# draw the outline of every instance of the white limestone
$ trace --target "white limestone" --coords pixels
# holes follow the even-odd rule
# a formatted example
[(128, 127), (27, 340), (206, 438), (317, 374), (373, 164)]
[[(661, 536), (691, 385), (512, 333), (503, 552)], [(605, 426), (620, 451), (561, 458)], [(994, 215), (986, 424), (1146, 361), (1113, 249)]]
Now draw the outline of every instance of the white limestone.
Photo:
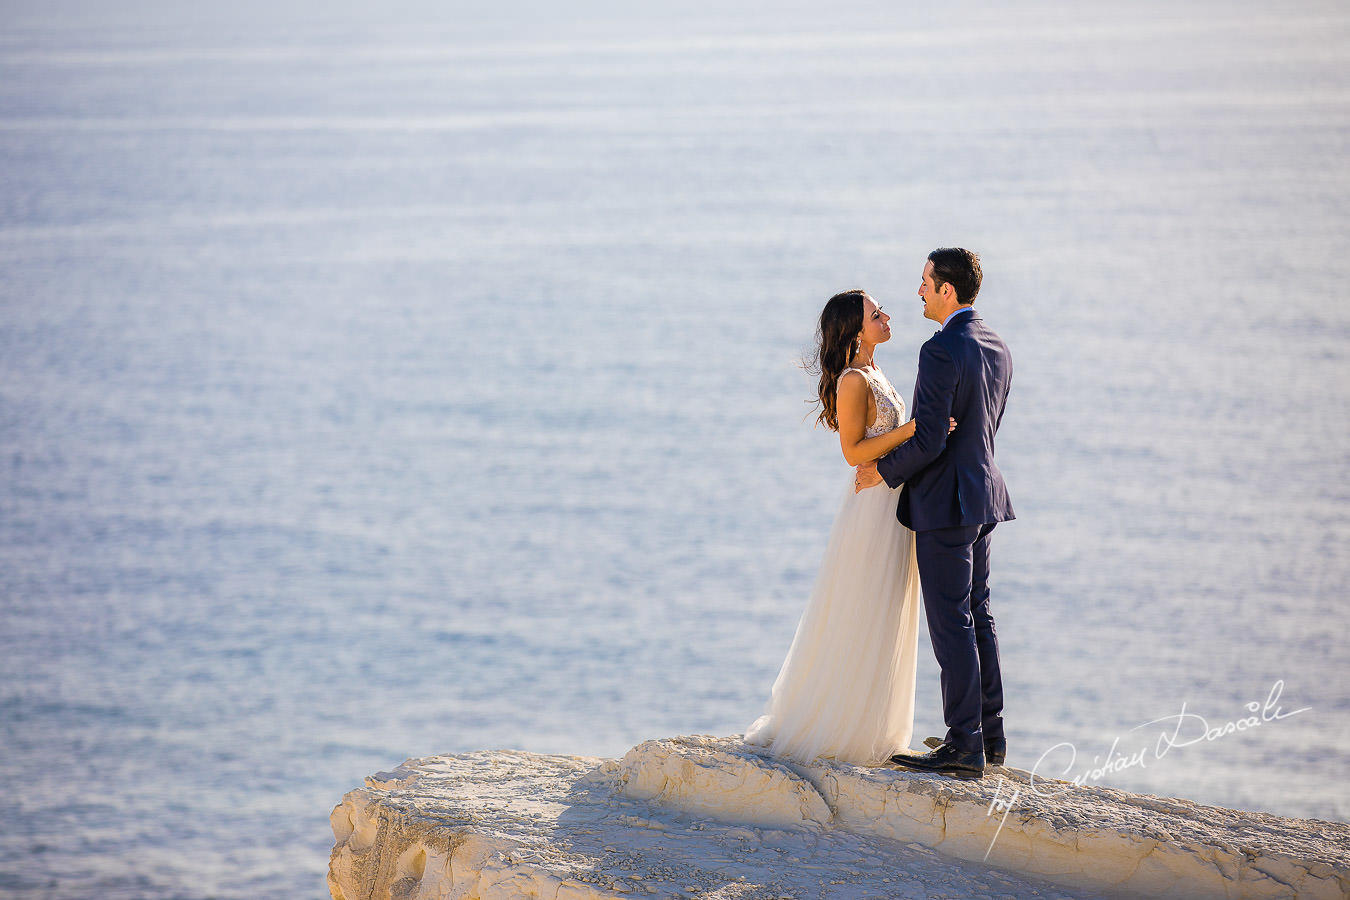
[[(492, 751), (410, 760), (391, 772), (379, 773), (346, 796), (330, 817), (336, 840), (328, 884), (335, 900), (489, 900), (524, 897), (576, 900), (624, 895), (723, 898), (835, 897), (844, 898), (1176, 896), (1193, 897), (1350, 897), (1350, 825), (1236, 811), (1109, 789), (1036, 779), (1035, 792), (1025, 771), (1001, 767), (977, 782), (886, 767), (866, 768), (823, 762), (801, 767), (766, 758), (734, 737), (688, 736), (642, 743), (619, 760)], [(990, 809), (995, 798), (1012, 801), (1010, 810)]]

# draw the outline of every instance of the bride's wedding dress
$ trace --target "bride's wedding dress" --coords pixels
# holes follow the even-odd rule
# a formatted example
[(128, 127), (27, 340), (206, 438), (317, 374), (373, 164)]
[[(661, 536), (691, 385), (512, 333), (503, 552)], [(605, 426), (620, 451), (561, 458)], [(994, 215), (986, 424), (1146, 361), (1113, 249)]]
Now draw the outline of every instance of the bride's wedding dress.
[[(837, 513), (813, 589), (762, 715), (745, 731), (745, 742), (766, 747), (770, 754), (808, 763), (819, 756), (861, 765), (880, 765), (894, 753), (906, 751), (912, 737), (920, 595), (914, 533), (895, 519), (900, 489), (881, 484), (854, 494), (853, 472)], [(880, 370), (858, 370), (868, 382), (876, 401), (877, 417), (864, 435), (869, 438), (886, 432), (905, 422), (905, 405)]]

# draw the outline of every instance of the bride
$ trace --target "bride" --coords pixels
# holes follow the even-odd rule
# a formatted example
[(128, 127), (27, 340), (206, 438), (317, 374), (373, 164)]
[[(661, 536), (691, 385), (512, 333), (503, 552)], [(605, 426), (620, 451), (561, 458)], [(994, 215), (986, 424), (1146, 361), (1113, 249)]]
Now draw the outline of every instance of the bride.
[[(852, 474), (834, 522), (816, 581), (762, 715), (745, 731), (744, 742), (766, 747), (770, 754), (808, 763), (820, 756), (860, 765), (881, 765), (893, 754), (906, 751), (912, 735), (920, 593), (914, 533), (896, 520), (899, 491), (882, 484), (856, 493)], [(905, 405), (872, 358), (876, 347), (890, 338), (889, 317), (864, 290), (850, 290), (831, 297), (820, 316), (814, 362), (819, 371), (818, 398), (823, 408), (817, 419), (838, 433), (843, 456), (851, 467), (879, 458), (913, 436), (916, 425), (906, 420)]]

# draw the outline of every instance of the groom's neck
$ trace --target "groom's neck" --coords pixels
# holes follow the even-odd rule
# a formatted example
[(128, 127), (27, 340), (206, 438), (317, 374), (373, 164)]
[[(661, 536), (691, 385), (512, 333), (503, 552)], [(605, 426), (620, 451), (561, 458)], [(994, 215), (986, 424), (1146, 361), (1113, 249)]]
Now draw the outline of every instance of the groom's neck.
[(973, 304), (965, 304), (957, 307), (943, 319), (941, 324), (944, 328), (952, 318), (954, 316), (962, 312), (973, 308)]

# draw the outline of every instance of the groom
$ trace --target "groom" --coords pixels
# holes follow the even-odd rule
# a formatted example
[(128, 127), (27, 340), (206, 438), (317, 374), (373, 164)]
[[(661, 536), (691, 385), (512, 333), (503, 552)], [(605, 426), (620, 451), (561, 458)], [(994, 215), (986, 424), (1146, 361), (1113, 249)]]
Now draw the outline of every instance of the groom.
[[(944, 741), (928, 740), (933, 750), (923, 755), (897, 754), (890, 759), (905, 766), (966, 777), (982, 777), (986, 761), (1000, 765), (1007, 754), (1002, 713), (1003, 701), (996, 631), (988, 602), (990, 535), (997, 523), (1015, 518), (1001, 474), (994, 461), (994, 442), (1009, 391), (1013, 363), (1008, 348), (972, 307), (983, 278), (977, 254), (962, 248), (941, 248), (929, 254), (919, 290), (925, 317), (943, 325), (921, 348), (912, 411), (917, 428), (914, 437), (877, 461), (857, 468), (857, 490), (885, 481), (892, 489), (902, 484), (896, 517), (915, 532), (917, 559), (931, 641), (940, 668), (944, 718), (949, 730)], [(948, 434), (948, 416), (958, 420), (956, 430)]]

